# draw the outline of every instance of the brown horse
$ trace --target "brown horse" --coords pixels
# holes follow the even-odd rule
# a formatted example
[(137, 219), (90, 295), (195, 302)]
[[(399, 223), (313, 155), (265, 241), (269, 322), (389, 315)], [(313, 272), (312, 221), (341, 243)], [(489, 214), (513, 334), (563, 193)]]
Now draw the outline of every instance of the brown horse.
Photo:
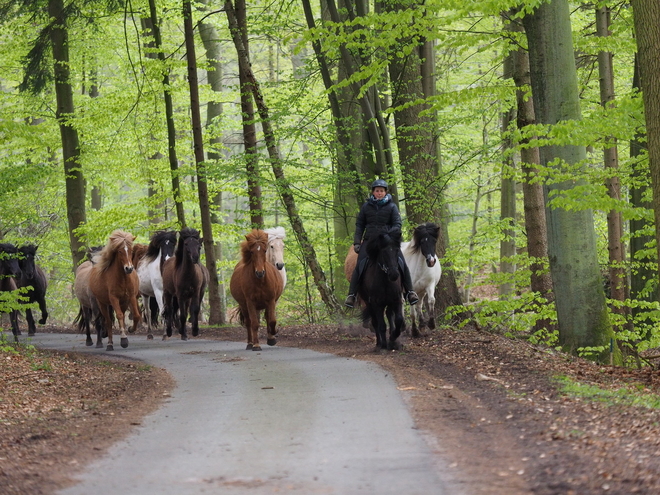
[[(38, 324), (45, 325), (48, 315), (46, 303), (47, 279), (45, 274), (41, 267), (37, 265), (35, 260), (38, 247), (33, 244), (27, 244), (18, 248), (20, 254), (19, 265), (21, 269), (22, 276), (17, 279), (16, 283), (19, 288), (27, 288), (26, 298), (28, 304), (38, 303), (41, 314)], [(34, 318), (31, 307), (27, 307), (25, 310), (28, 327), (28, 336), (34, 336), (36, 332), (36, 327)]]
[(267, 345), (276, 345), (276, 317), (275, 310), (276, 304), (283, 291), (283, 280), (277, 269), (267, 261), (266, 255), (268, 248), (268, 234), (261, 230), (253, 230), (241, 244), (241, 259), (236, 266), (232, 275), (230, 283), (230, 292), (239, 305), (239, 314), (240, 320), (247, 330), (247, 348), (257, 351), (261, 350), (258, 337), (258, 330), (261, 310), (265, 310), (268, 330)]
[(133, 321), (132, 333), (134, 332), (141, 318), (137, 302), (138, 290), (138, 278), (133, 266), (132, 260), (133, 242), (136, 237), (131, 234), (117, 229), (111, 234), (107, 243), (101, 252), (98, 262), (92, 266), (89, 278), (89, 287), (103, 317), (103, 324), (108, 337), (106, 350), (113, 350), (112, 320), (111, 309), (115, 312), (120, 328), (121, 334), (120, 344), (124, 349), (128, 346), (124, 316), (125, 310), (130, 309)]
[(172, 335), (172, 326), (173, 320), (178, 310), (179, 322), (179, 331), (182, 340), (188, 340), (186, 328), (186, 322), (190, 313), (193, 336), (199, 336), (199, 328), (198, 323), (201, 304), (209, 277), (208, 270), (200, 262), (200, 255), (202, 243), (199, 233), (196, 229), (186, 227), (180, 231), (175, 254), (164, 263), (162, 271), (164, 315), (166, 322), (166, 328), (163, 340)]

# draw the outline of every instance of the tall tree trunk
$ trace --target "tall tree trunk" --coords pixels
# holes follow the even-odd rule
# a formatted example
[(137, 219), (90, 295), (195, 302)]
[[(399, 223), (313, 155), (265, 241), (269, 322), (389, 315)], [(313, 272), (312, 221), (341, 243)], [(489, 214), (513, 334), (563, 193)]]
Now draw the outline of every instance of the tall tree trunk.
[[(630, 243), (631, 279), (631, 298), (650, 302), (658, 300), (658, 292), (651, 289), (658, 286), (658, 273), (656, 260), (650, 260), (646, 254), (655, 238), (645, 233), (650, 228), (647, 220), (643, 218), (630, 220), (630, 230), (631, 238)], [(631, 204), (637, 208), (653, 209), (652, 203), (645, 199), (648, 186), (630, 187)], [(634, 164), (632, 173), (635, 184), (650, 182), (649, 171), (647, 161), (640, 161)], [(642, 154), (642, 150), (646, 149), (645, 135), (637, 135), (630, 143), (630, 158), (639, 158)], [(635, 57), (634, 65), (633, 88), (641, 90), (640, 83), (637, 57)]]
[[(556, 300), (560, 344), (567, 352), (576, 353), (579, 348), (603, 346), (605, 350), (598, 355), (599, 361), (609, 361), (609, 350), (613, 333), (609, 320), (597, 257), (595, 232), (592, 210), (568, 211), (556, 205), (547, 209), (549, 259)], [(581, 118), (568, 0), (554, 0), (540, 6), (531, 14), (525, 16), (523, 21), (526, 30), (529, 49), (531, 80), (536, 117), (539, 123), (552, 125), (564, 120), (576, 120)], [(548, 166), (557, 158), (571, 165), (586, 159), (586, 152), (583, 146), (567, 145), (553, 145), (540, 148), (541, 163)], [(546, 195), (555, 199), (560, 198), (563, 191), (571, 190), (579, 181), (566, 181), (546, 186)], [(620, 362), (620, 352), (616, 346), (616, 362)]]
[[(239, 64), (240, 97), (242, 114), (247, 182), (247, 189), (251, 221), (253, 228), (263, 228), (263, 211), (259, 173), (259, 157), (257, 146), (255, 115), (252, 98), (251, 82)], [(245, 0), (236, 0), (236, 18), (242, 41), (249, 61), (249, 46), (247, 28), (247, 17)]]
[[(516, 254), (516, 240), (514, 227), (516, 220), (516, 184), (513, 173), (515, 165), (512, 153), (513, 143), (509, 137), (504, 137), (503, 142), (503, 153), (500, 198), (500, 216), (503, 238), (500, 242), (500, 272), (513, 275), (516, 269), (516, 265), (513, 259)], [(506, 299), (513, 294), (515, 284), (511, 281), (499, 285), (499, 294), (502, 299)], [(504, 135), (514, 120), (514, 108), (502, 114), (502, 131)], [(511, 58), (514, 54), (510, 54), (505, 62), (505, 77), (510, 77)]]
[[(206, 57), (209, 68), (207, 72), (207, 80), (212, 90), (220, 97), (223, 88), (222, 79), (223, 73), (221, 61), (222, 48), (220, 44), (220, 37), (214, 25), (210, 23), (200, 22), (199, 27), (200, 36), (206, 51)], [(221, 137), (212, 132), (214, 120), (223, 114), (223, 106), (221, 101), (209, 101), (207, 105), (207, 115), (206, 128), (211, 131), (209, 140), (210, 148), (207, 153), (207, 157), (210, 163), (219, 161), (223, 158), (213, 147), (221, 145), (222, 141)], [(210, 301), (210, 307), (209, 324), (214, 325), (223, 325), (226, 321), (226, 315), (224, 277), (219, 277), (218, 282), (218, 301)], [(219, 212), (222, 206), (222, 193), (218, 192), (212, 198), (212, 203)], [(222, 262), (222, 245), (219, 240), (215, 246), (216, 262)], [(211, 218), (212, 223), (217, 224), (221, 223), (221, 216), (212, 213)], [(203, 4), (208, 6), (209, 0), (202, 0)]]
[[(622, 238), (623, 222), (621, 213), (616, 210), (610, 210), (607, 215), (609, 264), (610, 298), (623, 303), (628, 295), (626, 270), (624, 266), (625, 254)], [(598, 57), (601, 105), (606, 108), (614, 101), (615, 95), (614, 84), (613, 53), (600, 50)], [(605, 167), (611, 170), (611, 177), (606, 180), (606, 186), (610, 197), (619, 202), (621, 198), (621, 189), (619, 177), (614, 173), (618, 173), (618, 152), (615, 138), (609, 136), (608, 140), (612, 145), (604, 149), (604, 161)], [(609, 30), (610, 22), (610, 8), (605, 6), (596, 9), (596, 20), (597, 36), (606, 38), (612, 34)], [(622, 307), (614, 307), (613, 311), (623, 314), (626, 310)]]
[(173, 198), (177, 216), (177, 220), (181, 228), (186, 226), (184, 209), (181, 195), (180, 180), (178, 161), (176, 151), (176, 133), (174, 121), (174, 114), (172, 96), (170, 90), (169, 72), (165, 64), (165, 56), (162, 46), (162, 40), (155, 0), (149, 0), (150, 15), (151, 23), (155, 45), (157, 50), (158, 58), (162, 65), (162, 80), (165, 104), (168, 141), (168, 157), (170, 168)]
[(86, 222), (85, 183), (80, 158), (80, 149), (78, 133), (72, 122), (75, 111), (72, 87), (70, 83), (69, 52), (67, 20), (62, 0), (49, 0), (48, 11), (53, 23), (50, 35), (52, 46), (54, 65), (56, 102), (56, 116), (59, 126), (62, 144), (66, 192), (66, 200), (69, 236), (74, 271), (85, 257), (84, 243), (75, 230)]
[(258, 83), (251, 70), (247, 51), (243, 45), (235, 11), (231, 0), (226, 0), (225, 9), (232, 38), (237, 51), (239, 63), (247, 75), (251, 85), (252, 94), (261, 119), (272, 169), (276, 179), (276, 187), (285, 206), (294, 232), (301, 248), (305, 262), (311, 271), (322, 299), (330, 311), (336, 313), (340, 312), (340, 306), (326, 281), (325, 275), (317, 259), (313, 245), (308, 238), (301, 218), (298, 212), (289, 182), (285, 177), (269, 115), (268, 109), (263, 99)]
[(212, 226), (208, 190), (208, 176), (205, 162), (199, 94), (194, 34), (191, 6), (190, 0), (183, 0), (183, 9), (186, 52), (188, 67), (188, 76), (190, 96), (194, 155), (196, 164), (198, 196), (206, 264), (209, 274), (208, 288), (209, 292), (209, 305), (213, 313), (213, 322), (220, 321), (217, 312), (220, 306), (219, 288)]
[[(521, 169), (524, 177), (522, 182), (525, 228), (527, 235), (527, 249), (530, 260), (530, 289), (546, 300), (548, 304), (554, 303), (554, 299), (551, 276), (547, 269), (548, 256), (547, 247), (547, 234), (545, 205), (542, 186), (538, 179), (538, 167), (540, 163), (540, 156), (538, 147), (528, 145), (533, 140), (525, 139), (521, 143)], [(512, 51), (513, 70), (512, 75), (516, 88), (517, 126), (521, 131), (528, 126), (536, 123), (532, 98), (528, 94), (528, 89), (531, 84), (528, 52), (523, 49)], [(551, 329), (551, 322), (545, 319), (536, 320), (534, 330)], [(517, 32), (524, 32), (523, 26), (517, 22), (508, 22), (505, 28)]]
[(657, 76), (660, 72), (660, 59), (657, 55), (660, 50), (660, 3), (655, 0), (632, 0), (634, 20), (638, 51), (639, 72), (644, 103), (649, 164), (653, 194), (653, 206), (655, 222), (655, 231), (658, 260), (660, 260), (660, 80)]

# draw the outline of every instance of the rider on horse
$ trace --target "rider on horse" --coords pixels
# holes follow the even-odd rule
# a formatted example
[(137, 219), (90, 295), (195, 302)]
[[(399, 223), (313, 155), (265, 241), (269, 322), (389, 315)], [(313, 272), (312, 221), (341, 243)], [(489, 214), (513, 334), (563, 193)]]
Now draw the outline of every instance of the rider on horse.
[[(354, 237), (354, 251), (359, 254), (350, 284), (349, 293), (344, 305), (352, 308), (355, 304), (362, 267), (366, 264), (366, 250), (361, 250), (361, 244), (368, 239), (370, 235), (386, 228), (391, 230), (396, 229), (400, 230), (402, 223), (399, 211), (391, 196), (387, 191), (388, 185), (384, 179), (376, 179), (371, 186), (372, 193), (362, 206), (356, 220), (356, 229)], [(402, 273), (402, 281), (407, 301), (412, 305), (416, 304), (419, 299), (417, 295), (412, 289), (413, 285), (408, 267), (400, 250), (398, 254), (400, 268)]]

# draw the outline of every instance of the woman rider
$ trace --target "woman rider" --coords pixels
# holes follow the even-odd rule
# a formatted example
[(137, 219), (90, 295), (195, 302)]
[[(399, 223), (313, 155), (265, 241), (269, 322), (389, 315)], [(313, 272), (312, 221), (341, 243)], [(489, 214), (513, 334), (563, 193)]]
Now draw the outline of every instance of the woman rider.
[[(359, 271), (360, 263), (367, 257), (366, 250), (361, 250), (361, 244), (369, 239), (370, 235), (386, 227), (401, 229), (402, 223), (399, 211), (391, 196), (388, 192), (388, 183), (382, 179), (376, 179), (371, 186), (372, 193), (362, 206), (356, 220), (356, 229), (354, 237), (354, 251), (359, 254), (350, 284), (349, 293), (344, 305), (352, 308), (355, 304), (359, 283)], [(416, 304), (419, 300), (418, 296), (412, 289), (412, 284), (410, 272), (400, 250), (398, 254), (403, 273), (402, 280), (407, 301), (412, 305)]]

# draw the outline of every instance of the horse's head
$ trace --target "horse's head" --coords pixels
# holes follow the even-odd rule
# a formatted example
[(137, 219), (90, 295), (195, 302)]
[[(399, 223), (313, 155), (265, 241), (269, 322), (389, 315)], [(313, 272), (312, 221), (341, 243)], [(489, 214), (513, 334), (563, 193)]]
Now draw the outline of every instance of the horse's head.
[(367, 243), (366, 247), (369, 258), (377, 263), (380, 269), (387, 274), (389, 281), (396, 281), (399, 277), (399, 267), (398, 254), (401, 242), (401, 232), (398, 230), (392, 230), (390, 231), (383, 231), (371, 237)]
[(35, 260), (36, 256), (37, 246), (32, 244), (28, 244), (20, 247), (18, 250), (20, 253), (19, 266), (24, 276), (29, 280), (33, 279), (36, 271), (35, 264)]
[(99, 266), (101, 270), (107, 269), (115, 258), (123, 268), (124, 273), (128, 275), (132, 273), (134, 269), (132, 257), (133, 253), (133, 243), (135, 236), (130, 233), (120, 230), (115, 230), (110, 236), (108, 242), (101, 252)]
[(255, 229), (244, 237), (247, 239), (241, 243), (241, 250), (243, 261), (247, 264), (251, 264), (254, 269), (256, 277), (260, 279), (264, 277), (266, 273), (266, 269), (268, 246), (268, 236), (264, 231)]
[(19, 278), (23, 275), (19, 264), (19, 258), (20, 256), (17, 248), (13, 244), (7, 243), (2, 243), (0, 246), (0, 275), (11, 276)]
[(200, 255), (201, 251), (202, 241), (199, 237), (194, 236), (190, 236), (182, 239), (183, 249), (183, 255), (189, 262), (194, 264), (198, 264), (200, 260)]
[(428, 267), (432, 267), (437, 263), (436, 245), (439, 234), (440, 227), (433, 223), (427, 222), (427, 223), (418, 225), (415, 229), (413, 235), (412, 247), (414, 251), (421, 252), (425, 259)]
[(283, 256), (284, 252), (284, 244), (285, 232), (283, 227), (275, 227), (277, 228), (267, 229), (265, 231), (268, 235), (268, 240), (267, 261), (274, 265), (278, 270), (282, 270), (285, 265)]

